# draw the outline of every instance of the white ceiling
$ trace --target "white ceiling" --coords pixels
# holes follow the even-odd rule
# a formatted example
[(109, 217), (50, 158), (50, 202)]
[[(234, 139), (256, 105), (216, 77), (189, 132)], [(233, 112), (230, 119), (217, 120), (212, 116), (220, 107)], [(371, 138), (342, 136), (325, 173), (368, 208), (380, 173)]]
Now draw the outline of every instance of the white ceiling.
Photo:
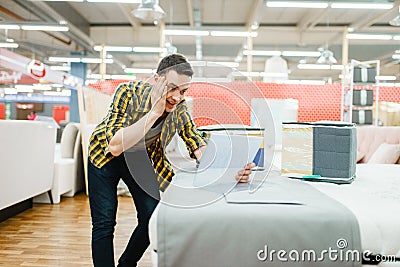
[[(398, 15), (399, 0), (394, 1), (394, 7), (388, 10), (318, 9), (294, 8), (268, 8), (263, 0), (160, 0), (160, 5), (166, 13), (164, 21), (166, 29), (191, 29), (198, 28), (208, 30), (233, 30), (246, 31), (254, 20), (259, 22), (258, 37), (253, 38), (253, 50), (289, 50), (316, 51), (320, 47), (328, 47), (334, 55), (341, 64), (343, 33), (346, 26), (355, 28), (356, 33), (383, 33), (400, 34), (400, 27), (392, 27), (387, 22)], [(15, 39), (21, 46), (13, 51), (27, 56), (39, 58), (48, 64), (55, 64), (47, 61), (49, 56), (68, 56), (73, 52), (79, 52), (98, 57), (100, 53), (93, 51), (93, 45), (144, 46), (160, 46), (160, 26), (156, 26), (151, 22), (141, 22), (130, 14), (139, 4), (98, 3), (80, 2), (55, 2), (16, 0), (0, 0), (0, 18), (2, 22), (25, 21), (57, 22), (63, 19), (68, 22), (71, 31), (64, 33), (56, 32), (46, 33), (40, 32), (9, 30), (6, 37)], [(399, 47), (399, 41), (349, 40), (349, 59), (356, 59), (361, 61), (381, 59), (381, 75), (396, 75), (399, 81), (399, 64), (390, 57)], [(220, 61), (234, 61), (246, 44), (246, 38), (220, 37), (201, 37), (203, 60)], [(138, 54), (112, 53), (116, 63), (107, 66), (107, 74), (123, 74), (122, 66), (141, 68), (156, 68), (159, 56), (155, 54), (148, 55)], [(287, 57), (290, 79), (338, 79), (339, 71), (298, 70), (297, 65), (301, 57)], [(171, 42), (182, 53), (192, 60), (196, 60), (196, 36), (166, 36), (165, 40)], [(264, 71), (265, 62), (269, 57), (253, 57), (252, 71)], [(242, 71), (248, 70), (245, 55), (238, 69)], [(99, 73), (99, 65), (90, 64), (90, 72)], [(307, 58), (307, 63), (315, 63), (317, 58)], [(5, 38), (5, 30), (0, 30), (0, 38)], [(387, 1), (368, 1), (372, 2), (389, 2)]]

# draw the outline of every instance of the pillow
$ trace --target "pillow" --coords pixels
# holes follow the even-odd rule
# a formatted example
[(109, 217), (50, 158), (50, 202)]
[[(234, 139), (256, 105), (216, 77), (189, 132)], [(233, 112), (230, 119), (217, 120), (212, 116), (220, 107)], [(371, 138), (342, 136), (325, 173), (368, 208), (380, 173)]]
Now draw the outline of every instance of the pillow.
[(364, 158), (366, 153), (365, 152), (357, 151), (357, 155), (356, 162), (358, 163)]
[(400, 144), (392, 144), (382, 143), (378, 148), (372, 155), (368, 162), (368, 163), (387, 164), (395, 164), (399, 158), (400, 154)]

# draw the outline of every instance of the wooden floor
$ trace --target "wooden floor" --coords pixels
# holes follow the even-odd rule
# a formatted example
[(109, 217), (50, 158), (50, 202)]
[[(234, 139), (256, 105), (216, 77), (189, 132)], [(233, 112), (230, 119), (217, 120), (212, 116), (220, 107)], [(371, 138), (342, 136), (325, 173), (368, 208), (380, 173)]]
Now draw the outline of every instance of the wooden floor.
[[(60, 204), (55, 205), (45, 204), (34, 204), (33, 208), (26, 211), (1, 223), (0, 224), (0, 266), (5, 266), (9, 267), (16, 266), (63, 266), (67, 267), (92, 266), (90, 241), (91, 233), (91, 225), (89, 204), (87, 196), (82, 193), (72, 198), (63, 197)], [(119, 257), (128, 241), (133, 228), (137, 225), (136, 213), (131, 197), (120, 197), (117, 219), (117, 223), (114, 242), (116, 261)], [(149, 249), (140, 262), (138, 266), (145, 267), (152, 267)]]

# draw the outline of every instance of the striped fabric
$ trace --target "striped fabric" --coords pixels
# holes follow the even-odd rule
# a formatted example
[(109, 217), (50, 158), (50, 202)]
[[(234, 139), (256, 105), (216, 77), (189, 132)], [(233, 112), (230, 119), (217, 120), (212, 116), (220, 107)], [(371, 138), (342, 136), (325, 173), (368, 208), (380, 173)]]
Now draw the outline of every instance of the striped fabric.
[[(126, 83), (120, 84), (115, 92), (112, 103), (111, 103), (107, 114), (95, 129), (90, 139), (89, 150), (89, 159), (96, 167), (101, 168), (114, 157), (108, 150), (108, 143), (117, 131), (122, 128), (132, 125), (150, 111), (151, 107), (150, 96), (151, 84), (140, 81)], [(171, 181), (174, 174), (172, 167), (165, 154), (165, 150), (175, 133), (178, 133), (185, 143), (191, 157), (194, 158), (193, 152), (200, 147), (206, 144), (193, 122), (186, 105), (184, 99), (165, 119), (162, 128), (160, 136), (147, 147), (147, 152), (153, 163), (154, 168), (158, 174), (159, 187), (161, 191), (165, 190)]]

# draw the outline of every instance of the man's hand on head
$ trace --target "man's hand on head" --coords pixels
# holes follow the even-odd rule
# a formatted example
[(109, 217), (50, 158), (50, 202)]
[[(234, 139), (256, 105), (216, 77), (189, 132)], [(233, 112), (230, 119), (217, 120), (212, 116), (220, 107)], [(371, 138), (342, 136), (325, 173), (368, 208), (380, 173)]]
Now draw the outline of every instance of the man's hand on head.
[(165, 110), (166, 103), (167, 85), (166, 87), (167, 82), (165, 76), (159, 76), (156, 83), (153, 87), (151, 91), (151, 100), (152, 108), (151, 112), (158, 116), (162, 116)]

